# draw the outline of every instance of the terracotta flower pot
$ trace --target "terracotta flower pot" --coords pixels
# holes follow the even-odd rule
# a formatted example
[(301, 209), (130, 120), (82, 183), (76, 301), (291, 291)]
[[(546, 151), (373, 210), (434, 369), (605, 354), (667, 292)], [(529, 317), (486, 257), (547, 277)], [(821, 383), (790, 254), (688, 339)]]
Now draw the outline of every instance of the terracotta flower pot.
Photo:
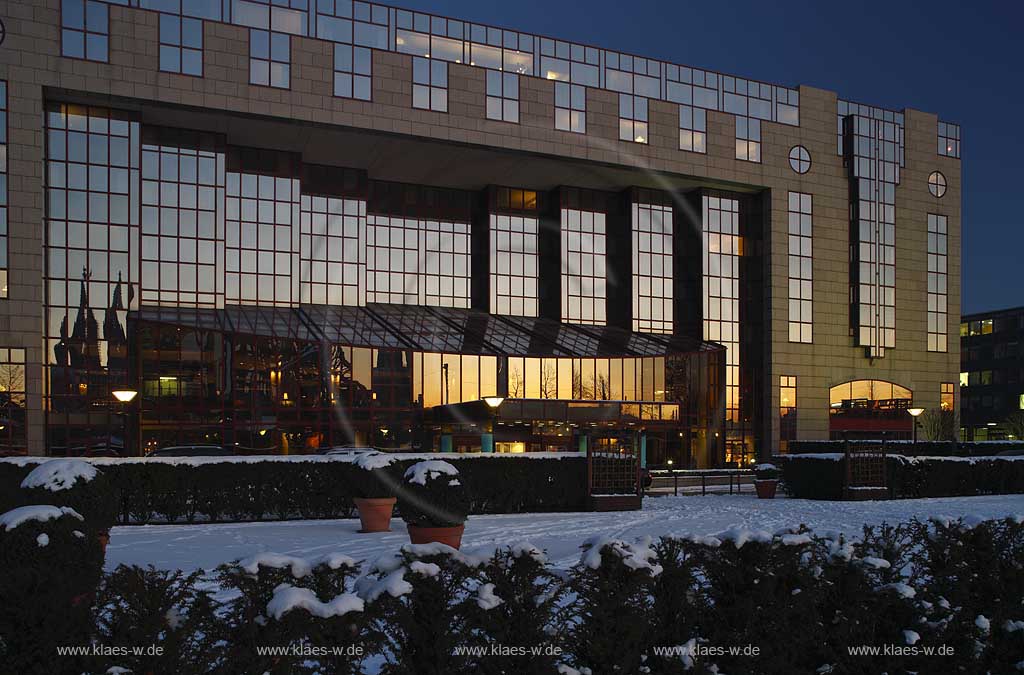
[(390, 531), (390, 524), (393, 508), (396, 502), (396, 498), (354, 498), (354, 502), (359, 512), (362, 528), (359, 532), (366, 533)]
[(456, 549), (460, 549), (462, 536), (464, 531), (464, 524), (452, 527), (424, 527), (408, 524), (407, 526), (410, 537), (411, 543), (416, 544), (441, 543)]
[(776, 492), (778, 481), (777, 479), (763, 479), (754, 481), (756, 492), (759, 499), (773, 499)]

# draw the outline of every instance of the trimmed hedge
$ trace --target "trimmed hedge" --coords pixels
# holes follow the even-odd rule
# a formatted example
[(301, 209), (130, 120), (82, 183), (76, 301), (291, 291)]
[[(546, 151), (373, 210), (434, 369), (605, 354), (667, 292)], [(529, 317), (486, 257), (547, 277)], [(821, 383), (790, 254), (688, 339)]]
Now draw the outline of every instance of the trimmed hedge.
[(93, 623), (91, 607), (94, 592), (101, 577), (104, 555), (98, 539), (77, 514), (68, 511), (54, 520), (29, 520), (10, 529), (0, 526), (0, 663), (4, 672), (26, 675), (81, 672), (82, 659), (57, 655), (57, 646), (88, 645)]
[[(969, 496), (993, 494), (1024, 494), (1024, 458), (1003, 457), (909, 457), (901, 455), (889, 455), (886, 459), (887, 481), (891, 498), (908, 498)], [(782, 483), (786, 493), (795, 498), (835, 500), (842, 499), (846, 468), (845, 455), (835, 454), (787, 455), (773, 458), (782, 470)]]
[[(980, 441), (964, 442), (920, 440), (916, 443), (908, 441), (885, 441), (888, 450), (906, 456), (944, 457), (951, 456), (976, 457), (993, 456), (1003, 451), (1024, 449), (1024, 441), (990, 441), (986, 442)], [(848, 441), (838, 440), (827, 440), (814, 441), (804, 440), (802, 441), (791, 441), (788, 447), (788, 454), (807, 454), (843, 452), (845, 442), (851, 445), (877, 445), (882, 441), (852, 440)]]
[[(105, 460), (93, 461), (113, 486), (118, 524), (252, 521), (290, 519), (345, 518), (354, 515), (353, 497), (359, 495), (359, 487), (366, 479), (366, 472), (345, 459), (313, 456), (307, 459), (280, 460), (251, 458), (169, 462), (156, 460)], [(469, 458), (456, 454), (430, 455), (455, 465), (470, 496), (470, 514), (583, 511), (587, 509), (586, 458), (578, 456), (536, 458), (491, 456)], [(37, 465), (33, 458), (0, 461), (0, 509), (25, 504), (26, 494), (18, 487), (26, 474)], [(407, 467), (426, 457), (402, 455), (391, 467), (399, 477)]]
[[(98, 643), (118, 646), (157, 645), (164, 648), (161, 658), (118, 656), (97, 659), (74, 673), (109, 673), (114, 666), (138, 673), (204, 675), (218, 673), (436, 675), (578, 675), (754, 673), (1008, 673), (1024, 657), (1024, 518), (919, 522), (865, 527), (859, 539), (817, 535), (802, 526), (773, 533), (738, 528), (711, 536), (627, 541), (603, 538), (586, 542), (579, 562), (567, 570), (555, 570), (537, 548), (518, 542), (479, 556), (438, 545), (408, 546), (367, 566), (339, 553), (310, 560), (268, 553), (218, 568), (214, 578), (224, 594), (221, 603), (205, 587), (203, 576), (122, 567), (106, 577), (96, 610)], [(256, 647), (341, 648), (341, 653), (258, 654)], [(874, 655), (850, 654), (863, 646), (880, 648)], [(937, 654), (941, 645), (953, 646), (953, 652), (927, 656), (924, 647)]]

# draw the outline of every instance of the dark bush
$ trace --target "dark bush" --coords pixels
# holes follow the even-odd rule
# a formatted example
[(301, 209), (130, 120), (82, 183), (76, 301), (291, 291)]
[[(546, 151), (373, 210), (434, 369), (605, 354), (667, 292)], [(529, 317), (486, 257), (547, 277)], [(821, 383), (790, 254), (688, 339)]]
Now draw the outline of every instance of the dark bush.
[(409, 525), (421, 527), (457, 527), (466, 521), (469, 511), (469, 498), (457, 469), (448, 462), (437, 460), (427, 460), (411, 465), (403, 475), (403, 481), (398, 490), (398, 505), (402, 519)]
[[(202, 458), (180, 463), (156, 459), (102, 460), (94, 463), (115, 489), (114, 501), (121, 524), (309, 518), (345, 518), (354, 515), (353, 497), (359, 496), (366, 472), (345, 459), (313, 456), (283, 460), (252, 458)], [(535, 459), (519, 456), (467, 456), (448, 454), (436, 456), (456, 466), (470, 495), (469, 513), (504, 513), (581, 511), (587, 509), (586, 459), (579, 456)], [(0, 459), (0, 502), (6, 499), (13, 505), (24, 503), (12, 498), (26, 474), (46, 457), (35, 461)], [(418, 460), (405, 456), (388, 468), (399, 481), (404, 470)]]
[[(0, 660), (3, 671), (23, 675), (81, 672), (84, 658), (57, 654), (57, 647), (87, 647), (90, 643), (92, 598), (99, 581), (103, 563), (103, 555), (98, 539), (85, 533), (86, 525), (80, 516), (67, 507), (36, 505), (21, 507), (0, 515)], [(35, 519), (23, 519), (28, 514), (36, 514)]]
[[(971, 458), (937, 457), (908, 457), (900, 455), (889, 455), (886, 459), (886, 473), (890, 496), (894, 498), (909, 498), (983, 495), (988, 494), (1024, 494), (1024, 459), (1009, 457), (975, 457)], [(782, 468), (783, 487), (790, 496), (811, 499), (842, 499), (847, 460), (840, 454), (823, 455), (787, 455), (774, 458)]]
[[(359, 563), (346, 556), (334, 554), (311, 561), (274, 554), (259, 554), (251, 558), (218, 568), (217, 578), (222, 588), (236, 593), (227, 603), (221, 617), (222, 638), (225, 643), (223, 668), (215, 672), (234, 673), (269, 673), (273, 675), (299, 673), (345, 675), (363, 672), (361, 666), (366, 657), (379, 651), (363, 610), (363, 600), (351, 593), (352, 581), (359, 571)], [(278, 655), (260, 654), (258, 650), (268, 648), (293, 650)]]
[(371, 619), (371, 636), (382, 644), (385, 661), (381, 670), (382, 675), (452, 675), (472, 672), (470, 656), (460, 652), (471, 643), (467, 611), (467, 586), (477, 562), (448, 547), (439, 544), (421, 545), (408, 545), (394, 557), (379, 560), (357, 586), (360, 594), (367, 602), (367, 611)]
[[(930, 441), (921, 439), (916, 442), (904, 441), (886, 441), (888, 451), (907, 456), (923, 456), (932, 457), (955, 456), (973, 457), (992, 456), (1006, 450), (1017, 449), (1024, 449), (1024, 441), (974, 441), (970, 442), (944, 441)], [(846, 441), (840, 440), (801, 440), (789, 442), (788, 454), (809, 454), (842, 452), (846, 443), (853, 445), (878, 445), (881, 441), (855, 440)]]
[(198, 675), (209, 672), (210, 666), (221, 664), (220, 625), (216, 613), (217, 606), (209, 590), (197, 588), (204, 573), (200, 570), (188, 574), (121, 565), (104, 579), (97, 596), (95, 640), (108, 648), (125, 648), (127, 653), (93, 658), (93, 672), (104, 673), (115, 667), (125, 668), (134, 673), (150, 673), (154, 675)]
[(118, 510), (117, 495), (110, 473), (79, 459), (68, 458), (45, 461), (35, 466), (22, 480), (20, 490), (20, 504), (45, 504), (70, 507), (85, 518), (83, 529), (91, 533), (108, 531), (116, 522)]

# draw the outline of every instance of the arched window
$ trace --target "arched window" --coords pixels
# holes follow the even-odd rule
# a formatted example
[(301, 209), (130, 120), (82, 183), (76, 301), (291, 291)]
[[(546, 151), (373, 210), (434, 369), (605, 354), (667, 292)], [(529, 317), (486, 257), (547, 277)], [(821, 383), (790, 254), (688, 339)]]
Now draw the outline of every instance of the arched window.
[(913, 406), (913, 392), (908, 388), (898, 384), (880, 380), (854, 380), (830, 387), (830, 435), (833, 439), (848, 438), (876, 439), (880, 438), (899, 439), (909, 439), (912, 431), (912, 419), (907, 410)]

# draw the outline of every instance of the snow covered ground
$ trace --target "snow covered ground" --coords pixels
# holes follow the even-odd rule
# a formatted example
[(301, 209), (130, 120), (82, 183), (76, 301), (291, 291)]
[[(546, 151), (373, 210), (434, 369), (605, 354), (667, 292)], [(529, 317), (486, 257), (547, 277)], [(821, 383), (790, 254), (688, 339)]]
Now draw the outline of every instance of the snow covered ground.
[[(932, 516), (996, 518), (1024, 513), (1024, 496), (1014, 495), (860, 502), (833, 502), (789, 499), (759, 500), (751, 494), (646, 498), (642, 511), (602, 513), (558, 513), (473, 516), (468, 520), (462, 550), (492, 549), (525, 539), (548, 552), (549, 559), (558, 567), (567, 567), (579, 560), (581, 542), (597, 534), (629, 540), (645, 535), (714, 534), (735, 526), (772, 531), (802, 523), (819, 530), (837, 530), (856, 537), (864, 524), (890, 523)], [(169, 569), (211, 569), (220, 564), (267, 551), (306, 557), (338, 552), (360, 560), (372, 561), (382, 554), (396, 551), (409, 540), (403, 521), (395, 519), (390, 533), (358, 534), (359, 520), (319, 520), (258, 523), (130, 526), (113, 528), (105, 560), (109, 570), (122, 563)]]

